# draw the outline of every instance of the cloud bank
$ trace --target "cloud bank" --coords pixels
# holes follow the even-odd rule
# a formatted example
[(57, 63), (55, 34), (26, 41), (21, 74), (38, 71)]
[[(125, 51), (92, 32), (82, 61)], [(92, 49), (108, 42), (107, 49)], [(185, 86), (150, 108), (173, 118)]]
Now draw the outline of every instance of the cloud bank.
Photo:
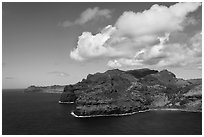
[(107, 9), (99, 9), (99, 7), (95, 7), (93, 8), (89, 8), (82, 12), (80, 16), (81, 17), (79, 17), (74, 21), (73, 22), (68, 20), (65, 21), (59, 24), (63, 27), (69, 27), (75, 25), (82, 25), (92, 20), (94, 20), (100, 17), (107, 18), (111, 18), (111, 11)]
[(195, 63), (201, 64), (202, 56), (202, 41), (201, 30), (192, 36), (184, 43), (177, 42), (173, 42), (170, 38), (176, 32), (183, 32), (185, 28), (189, 25), (196, 25), (196, 21), (193, 17), (188, 17), (188, 14), (197, 10), (201, 3), (178, 3), (169, 7), (164, 6), (155, 4), (149, 9), (142, 12), (125, 11), (117, 20), (114, 26), (109, 25), (103, 29), (99, 33), (94, 35), (89, 32), (83, 32), (81, 36), (79, 36), (78, 40), (77, 47), (73, 49), (70, 53), (70, 58), (80, 61), (89, 60), (89, 59), (106, 57), (110, 58), (107, 64), (109, 66), (115, 68), (126, 66), (136, 66), (140, 67), (153, 66), (157, 67), (174, 66), (186, 66), (190, 64)]

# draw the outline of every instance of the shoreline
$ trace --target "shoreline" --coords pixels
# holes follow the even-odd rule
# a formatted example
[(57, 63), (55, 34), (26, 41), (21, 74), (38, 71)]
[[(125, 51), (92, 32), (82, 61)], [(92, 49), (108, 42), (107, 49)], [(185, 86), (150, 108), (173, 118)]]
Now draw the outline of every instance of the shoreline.
[(174, 111), (189, 112), (195, 112), (193, 113), (197, 112), (195, 113), (200, 112), (202, 113), (202, 111), (196, 111), (183, 109), (169, 108), (162, 108), (160, 109), (149, 109), (147, 110), (134, 112), (121, 114), (116, 114), (102, 115), (94, 115), (84, 116), (80, 116), (76, 115), (72, 110), (71, 115), (77, 118), (84, 118), (93, 117), (97, 117), (112, 116), (124, 116), (133, 115), (138, 113), (142, 113), (152, 111)]
[(75, 102), (66, 102), (58, 101), (59, 104), (73, 104)]
[(24, 93), (39, 93), (52, 94), (61, 94), (63, 92), (51, 92), (39, 91), (40, 92), (33, 91), (29, 92), (31, 91), (21, 91)]

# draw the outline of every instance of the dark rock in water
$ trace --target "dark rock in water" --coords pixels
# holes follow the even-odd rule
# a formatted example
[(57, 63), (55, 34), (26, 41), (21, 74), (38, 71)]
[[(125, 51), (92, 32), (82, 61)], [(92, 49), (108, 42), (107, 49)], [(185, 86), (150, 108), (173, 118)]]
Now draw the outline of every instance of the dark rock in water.
[(33, 85), (29, 87), (24, 90), (24, 92), (28, 93), (33, 92), (31, 93), (35, 92), (50, 93), (62, 93), (64, 89), (65, 86), (61, 85), (46, 86), (35, 86)]
[(202, 87), (201, 80), (189, 80), (191, 81), (176, 78), (176, 77), (173, 73), (166, 70), (160, 71), (147, 69), (143, 69), (126, 71), (122, 71), (117, 69), (112, 69), (114, 70), (109, 70), (103, 73), (89, 74), (86, 79), (73, 85), (69, 85), (65, 87), (60, 99), (61, 102), (75, 102), (76, 108), (73, 112), (77, 115), (82, 116), (103, 115), (118, 114), (122, 114), (135, 112), (145, 110), (157, 108), (173, 108), (189, 110), (196, 111), (202, 111)]

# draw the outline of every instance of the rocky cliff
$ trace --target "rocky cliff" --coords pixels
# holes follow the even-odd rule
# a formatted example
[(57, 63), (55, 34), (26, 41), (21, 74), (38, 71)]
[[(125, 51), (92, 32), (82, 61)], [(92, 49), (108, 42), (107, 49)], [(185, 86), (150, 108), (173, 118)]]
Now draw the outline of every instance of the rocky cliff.
[(52, 86), (31, 86), (25, 89), (24, 92), (29, 93), (34, 92), (49, 93), (62, 93), (64, 90), (65, 86), (59, 85), (54, 85)]
[(142, 69), (126, 71), (115, 69), (113, 70), (109, 70), (103, 73), (89, 74), (86, 79), (73, 85), (69, 85), (65, 87), (60, 99), (60, 102), (75, 102), (76, 106), (75, 110), (73, 110), (73, 114), (79, 116), (107, 115), (118, 114), (123, 114), (141, 111), (151, 109), (166, 108), (179, 109), (191, 111), (201, 111), (202, 107), (202, 79), (187, 80), (181, 79), (176, 78), (175, 74), (166, 70), (161, 71), (146, 69)]

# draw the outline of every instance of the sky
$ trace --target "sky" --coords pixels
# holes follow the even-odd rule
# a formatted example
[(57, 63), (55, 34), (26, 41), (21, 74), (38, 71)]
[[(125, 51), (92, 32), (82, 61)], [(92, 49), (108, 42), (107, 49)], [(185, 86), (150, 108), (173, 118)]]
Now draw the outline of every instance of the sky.
[(2, 88), (25, 88), (31, 85), (41, 86), (56, 85), (64, 85), (73, 84), (80, 81), (90, 73), (103, 72), (107, 70), (117, 68), (123, 70), (146, 68), (161, 70), (166, 69), (176, 74), (177, 77), (187, 79), (202, 77), (202, 7), (201, 3), (137, 3), (139, 2), (131, 3), (72, 3), (56, 3), (35, 3), (31, 2), (25, 3), (21, 2), (17, 3), (5, 2), (2, 5)]

